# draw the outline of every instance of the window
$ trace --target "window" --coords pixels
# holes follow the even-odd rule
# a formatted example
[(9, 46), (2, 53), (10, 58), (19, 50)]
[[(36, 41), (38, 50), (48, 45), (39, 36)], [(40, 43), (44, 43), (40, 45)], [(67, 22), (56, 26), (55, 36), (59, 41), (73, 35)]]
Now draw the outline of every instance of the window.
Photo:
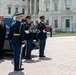
[(54, 11), (58, 11), (58, 3), (54, 3)]
[(70, 0), (66, 0), (66, 10), (70, 10)]
[(66, 28), (69, 28), (70, 26), (70, 19), (66, 19)]
[(37, 15), (39, 12), (39, 7), (37, 7)]
[(22, 8), (22, 12), (24, 16), (25, 13), (25, 8)]
[(49, 20), (46, 20), (47, 25), (49, 25)]
[(55, 24), (55, 28), (59, 27), (58, 26), (58, 20), (55, 20), (54, 23)]
[(30, 14), (30, 8), (28, 8), (28, 14)]
[(11, 7), (8, 7), (8, 14), (11, 14)]
[(46, 2), (46, 12), (49, 12), (49, 7), (50, 7), (48, 2), (47, 4)]
[(15, 11), (18, 12), (18, 8), (15, 8)]

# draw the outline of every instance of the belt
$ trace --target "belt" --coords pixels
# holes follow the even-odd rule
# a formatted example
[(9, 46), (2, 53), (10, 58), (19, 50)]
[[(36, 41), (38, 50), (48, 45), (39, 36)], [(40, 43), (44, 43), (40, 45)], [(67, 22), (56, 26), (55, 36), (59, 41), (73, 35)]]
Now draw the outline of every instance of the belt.
[(20, 36), (20, 34), (12, 34), (15, 36)]

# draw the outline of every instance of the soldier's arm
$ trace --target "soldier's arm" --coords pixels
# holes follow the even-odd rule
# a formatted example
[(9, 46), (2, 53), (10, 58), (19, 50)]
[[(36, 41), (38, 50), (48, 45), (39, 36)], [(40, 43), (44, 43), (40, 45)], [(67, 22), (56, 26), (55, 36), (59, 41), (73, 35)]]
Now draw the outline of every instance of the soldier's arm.
[(6, 24), (4, 22), (4, 32), (6, 36)]
[(21, 43), (24, 43), (25, 41), (25, 34), (24, 29), (25, 31), (24, 25), (21, 25), (20, 29), (20, 33)]
[(34, 24), (32, 22), (30, 26), (28, 29), (30, 31)]
[(13, 36), (12, 27), (10, 27), (9, 38), (11, 40)]

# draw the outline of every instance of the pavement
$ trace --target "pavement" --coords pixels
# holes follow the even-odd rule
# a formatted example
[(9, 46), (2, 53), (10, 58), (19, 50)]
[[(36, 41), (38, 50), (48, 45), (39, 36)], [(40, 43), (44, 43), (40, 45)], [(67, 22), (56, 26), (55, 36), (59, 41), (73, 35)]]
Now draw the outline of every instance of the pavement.
[(11, 57), (5, 57), (5, 58), (4, 60), (0, 60), (0, 75), (76, 75), (76, 36), (73, 36), (69, 37), (51, 37), (53, 38), (48, 37), (46, 45), (45, 52), (46, 57), (44, 58), (40, 58), (38, 57), (39, 53), (39, 50), (33, 50), (32, 53), (32, 60), (26, 60), (24, 59), (22, 60), (24, 69), (23, 71), (15, 72), (14, 73), (13, 67), (14, 69), (13, 64), (13, 58)]

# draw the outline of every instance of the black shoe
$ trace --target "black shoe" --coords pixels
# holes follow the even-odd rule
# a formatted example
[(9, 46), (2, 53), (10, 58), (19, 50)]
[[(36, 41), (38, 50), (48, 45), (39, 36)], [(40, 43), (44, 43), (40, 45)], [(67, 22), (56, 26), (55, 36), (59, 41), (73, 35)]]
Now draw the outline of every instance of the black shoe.
[(26, 60), (31, 60), (33, 58), (29, 57), (25, 57)]
[(43, 55), (44, 56), (40, 55), (38, 56), (41, 57), (47, 57)]
[(24, 68), (20, 68), (19, 70), (24, 70)]
[(4, 59), (6, 58), (0, 57), (0, 59)]
[(20, 71), (25, 69), (23, 68), (21, 68), (19, 69), (13, 71)]

